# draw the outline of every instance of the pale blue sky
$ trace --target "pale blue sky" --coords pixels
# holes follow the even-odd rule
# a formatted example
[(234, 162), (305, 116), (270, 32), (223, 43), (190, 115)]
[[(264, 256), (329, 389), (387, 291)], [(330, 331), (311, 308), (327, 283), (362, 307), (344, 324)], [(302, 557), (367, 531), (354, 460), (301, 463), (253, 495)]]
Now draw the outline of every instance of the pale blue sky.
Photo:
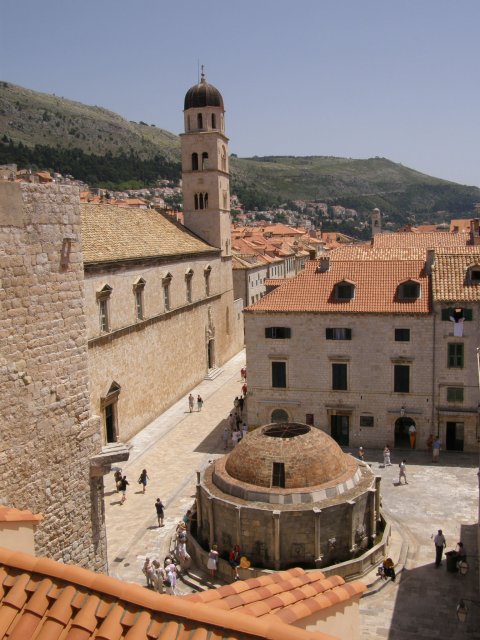
[(148, 0), (0, 0), (0, 78), (26, 87), (109, 108), (129, 119), (155, 124), (175, 133), (181, 132), (183, 100), (186, 90), (197, 81), (197, 62), (205, 64), (208, 81), (221, 90), (225, 101), (230, 150), (239, 155), (329, 155), (359, 158), (382, 156), (439, 177), (480, 186), (480, 107), (479, 44), (480, 0)]

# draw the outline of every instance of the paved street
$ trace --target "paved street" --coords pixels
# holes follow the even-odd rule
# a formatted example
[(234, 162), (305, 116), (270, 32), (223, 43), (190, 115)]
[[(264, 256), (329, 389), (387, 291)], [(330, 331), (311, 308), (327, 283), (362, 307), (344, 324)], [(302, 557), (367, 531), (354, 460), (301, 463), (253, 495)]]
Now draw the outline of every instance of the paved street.
[[(382, 478), (383, 507), (410, 544), (406, 568), (396, 583), (388, 583), (378, 594), (361, 599), (362, 640), (385, 638), (393, 640), (443, 639), (480, 639), (480, 604), (469, 604), (468, 622), (462, 626), (456, 619), (455, 608), (460, 597), (480, 601), (478, 589), (478, 479), (478, 455), (443, 452), (439, 464), (434, 466), (425, 452), (392, 451), (392, 466), (385, 469), (380, 467), (381, 451), (367, 451), (366, 460)], [(213, 381), (203, 381), (192, 393), (201, 395), (205, 402), (202, 412), (189, 413), (187, 395), (131, 440), (131, 458), (123, 467), (130, 484), (126, 503), (120, 506), (112, 474), (106, 479), (106, 515), (110, 574), (122, 579), (144, 584), (141, 566), (146, 555), (163, 559), (168, 550), (176, 524), (194, 500), (196, 473), (213, 458), (223, 454), (222, 433), (224, 422), (231, 410), (234, 398), (241, 390), (240, 369), (246, 360), (242, 351), (223, 367), (223, 373)], [(471, 571), (465, 576), (446, 572), (444, 561), (440, 570), (434, 567), (434, 546), (432, 537), (442, 527), (447, 540), (447, 548), (453, 548), (460, 537), (466, 545)], [(160, 497), (167, 508), (164, 528), (158, 529), (154, 505), (156, 497)], [(407, 459), (408, 486), (397, 486), (399, 457)], [(146, 493), (142, 495), (137, 479), (143, 467), (147, 469), (150, 480)]]

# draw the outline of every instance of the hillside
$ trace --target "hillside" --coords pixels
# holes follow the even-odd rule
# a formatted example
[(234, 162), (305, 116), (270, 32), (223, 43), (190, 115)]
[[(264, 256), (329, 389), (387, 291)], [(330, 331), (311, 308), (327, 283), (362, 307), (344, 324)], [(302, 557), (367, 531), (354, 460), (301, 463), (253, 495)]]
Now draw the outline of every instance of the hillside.
[[(158, 177), (175, 180), (180, 178), (180, 146), (178, 136), (152, 125), (131, 122), (108, 110), (33, 91), (5, 82), (0, 82), (0, 163), (15, 162), (20, 166), (32, 165), (71, 174), (94, 185), (103, 184), (112, 187), (133, 179), (141, 184), (153, 184)], [(398, 214), (397, 223), (401, 224), (406, 213), (415, 213), (419, 222), (437, 211), (444, 210), (456, 215), (469, 215), (473, 210), (473, 204), (480, 201), (480, 189), (461, 185), (429, 176), (384, 158), (354, 159), (316, 156), (308, 157), (267, 157), (231, 158), (232, 189), (249, 208), (260, 208), (294, 200), (318, 200), (353, 208), (363, 213), (377, 206), (387, 213)]]

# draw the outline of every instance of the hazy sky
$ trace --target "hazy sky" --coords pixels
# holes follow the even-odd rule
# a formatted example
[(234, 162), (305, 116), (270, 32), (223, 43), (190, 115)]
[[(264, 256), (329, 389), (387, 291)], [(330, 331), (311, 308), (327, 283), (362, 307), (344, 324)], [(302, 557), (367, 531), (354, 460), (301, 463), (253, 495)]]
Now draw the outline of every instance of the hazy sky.
[(0, 78), (26, 87), (109, 108), (129, 119), (146, 121), (178, 134), (183, 128), (183, 95), (197, 80), (198, 62), (205, 64), (207, 79), (223, 93), (231, 151), (241, 156), (262, 155), (330, 155), (357, 158), (383, 156), (429, 174), (480, 187), (480, 55), (479, 48), (480, 0), (0, 0)]

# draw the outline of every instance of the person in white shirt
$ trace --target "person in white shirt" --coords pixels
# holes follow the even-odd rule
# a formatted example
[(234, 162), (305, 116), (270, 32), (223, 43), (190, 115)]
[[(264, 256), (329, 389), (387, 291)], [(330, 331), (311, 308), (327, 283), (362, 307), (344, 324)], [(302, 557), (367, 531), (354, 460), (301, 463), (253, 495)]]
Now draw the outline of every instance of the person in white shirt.
[(434, 541), (436, 553), (435, 565), (437, 568), (441, 566), (441, 562), (444, 549), (446, 546), (446, 540), (443, 534), (442, 530), (438, 530), (438, 534), (434, 537)]

